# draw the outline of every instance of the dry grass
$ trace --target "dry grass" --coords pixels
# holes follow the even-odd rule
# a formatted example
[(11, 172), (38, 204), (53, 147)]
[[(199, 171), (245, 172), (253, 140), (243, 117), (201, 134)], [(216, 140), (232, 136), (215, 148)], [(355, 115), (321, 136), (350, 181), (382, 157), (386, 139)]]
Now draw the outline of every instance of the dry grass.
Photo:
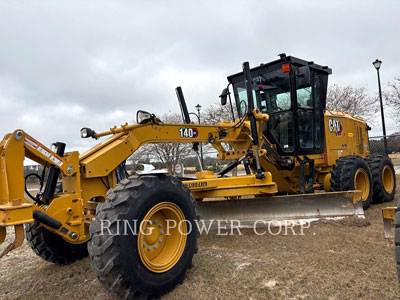
[[(243, 236), (218, 236), (214, 235), (202, 236), (199, 240), (199, 251), (194, 260), (195, 267), (188, 271), (185, 282), (162, 299), (392, 299), (400, 299), (395, 270), (394, 249), (385, 246), (380, 208), (395, 204), (395, 202), (375, 206), (366, 212), (366, 221), (319, 222), (304, 230), (305, 236), (264, 235), (259, 237), (250, 231), (242, 231)], [(90, 268), (89, 260), (85, 259), (69, 266), (57, 266), (39, 259), (25, 243), (23, 247), (11, 253), (0, 261), (0, 299), (66, 299), (70, 298), (114, 300), (100, 285)]]

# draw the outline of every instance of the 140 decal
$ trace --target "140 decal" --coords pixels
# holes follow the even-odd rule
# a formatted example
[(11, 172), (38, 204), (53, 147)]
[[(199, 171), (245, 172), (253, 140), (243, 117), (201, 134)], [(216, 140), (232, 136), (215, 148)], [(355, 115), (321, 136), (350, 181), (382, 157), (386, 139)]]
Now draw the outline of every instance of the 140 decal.
[(180, 128), (179, 130), (181, 139), (182, 138), (197, 138), (199, 134), (197, 128)]

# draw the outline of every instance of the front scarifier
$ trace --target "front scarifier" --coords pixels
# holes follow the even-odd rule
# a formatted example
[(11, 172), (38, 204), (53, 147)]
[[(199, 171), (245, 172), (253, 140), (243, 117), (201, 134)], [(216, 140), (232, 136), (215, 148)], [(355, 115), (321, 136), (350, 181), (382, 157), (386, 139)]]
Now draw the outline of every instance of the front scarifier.
[(99, 279), (109, 291), (123, 299), (131, 299), (135, 296), (155, 297), (167, 292), (183, 281), (187, 269), (191, 268), (193, 255), (197, 252), (197, 237), (198, 233), (195, 221), (200, 219), (195, 207), (195, 201), (190, 195), (189, 189), (177, 179), (164, 175), (132, 177), (123, 181), (117, 188), (109, 191), (106, 202), (97, 207), (97, 219), (91, 225), (90, 229), (92, 238), (88, 245), (92, 268)]

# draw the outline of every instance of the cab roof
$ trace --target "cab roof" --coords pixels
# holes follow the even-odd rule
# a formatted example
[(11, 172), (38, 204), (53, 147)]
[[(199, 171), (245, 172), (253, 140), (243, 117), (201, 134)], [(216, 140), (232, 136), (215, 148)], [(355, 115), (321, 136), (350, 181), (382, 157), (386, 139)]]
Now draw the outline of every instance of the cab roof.
[[(285, 53), (283, 53), (278, 56), (281, 57), (277, 60), (263, 64), (261, 64), (258, 66), (251, 69), (251, 71), (256, 71), (260, 70), (265, 69), (267, 72), (269, 68), (278, 64), (282, 64), (289, 63), (295, 66), (301, 67), (302, 66), (309, 66), (312, 70), (320, 72), (318, 73), (323, 73), (327, 75), (332, 74), (332, 68), (331, 70), (328, 66), (324, 66), (317, 64), (316, 64), (312, 61), (308, 61), (292, 56), (288, 56), (287, 57)], [(239, 72), (239, 73), (234, 74), (227, 77), (228, 81), (232, 84), (232, 79), (236, 77), (242, 75), (243, 77), (243, 72)]]

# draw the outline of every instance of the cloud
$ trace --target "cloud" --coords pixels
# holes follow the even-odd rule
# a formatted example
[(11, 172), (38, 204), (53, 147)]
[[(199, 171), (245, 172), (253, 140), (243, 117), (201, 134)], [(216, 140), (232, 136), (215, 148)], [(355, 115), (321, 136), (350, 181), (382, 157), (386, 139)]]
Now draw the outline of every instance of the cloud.
[[(329, 82), (362, 86), (367, 85), (371, 94), (376, 92), (376, 74), (371, 63), (378, 56), (383, 62), (381, 73), (383, 83), (400, 74), (397, 57), (400, 41), (397, 36), (399, 5), (397, 1), (329, 1), (262, 2), (256, 1), (149, 1), (136, 2), (104, 1), (38, 1), (1, 2), (0, 9), (0, 127), (4, 134), (20, 127), (47, 144), (57, 141), (65, 141), (70, 149), (82, 149), (94, 143), (79, 139), (79, 128), (86, 126), (102, 131), (119, 124), (134, 121), (137, 109), (144, 109), (161, 115), (168, 112), (179, 112), (174, 87), (181, 85), (191, 111), (198, 102), (204, 107), (217, 101), (221, 89), (227, 85), (226, 76), (241, 70), (241, 62), (249, 60), (252, 66), (275, 59), (282, 52), (330, 66), (334, 70)], [(395, 126), (388, 120), (390, 129)]]

